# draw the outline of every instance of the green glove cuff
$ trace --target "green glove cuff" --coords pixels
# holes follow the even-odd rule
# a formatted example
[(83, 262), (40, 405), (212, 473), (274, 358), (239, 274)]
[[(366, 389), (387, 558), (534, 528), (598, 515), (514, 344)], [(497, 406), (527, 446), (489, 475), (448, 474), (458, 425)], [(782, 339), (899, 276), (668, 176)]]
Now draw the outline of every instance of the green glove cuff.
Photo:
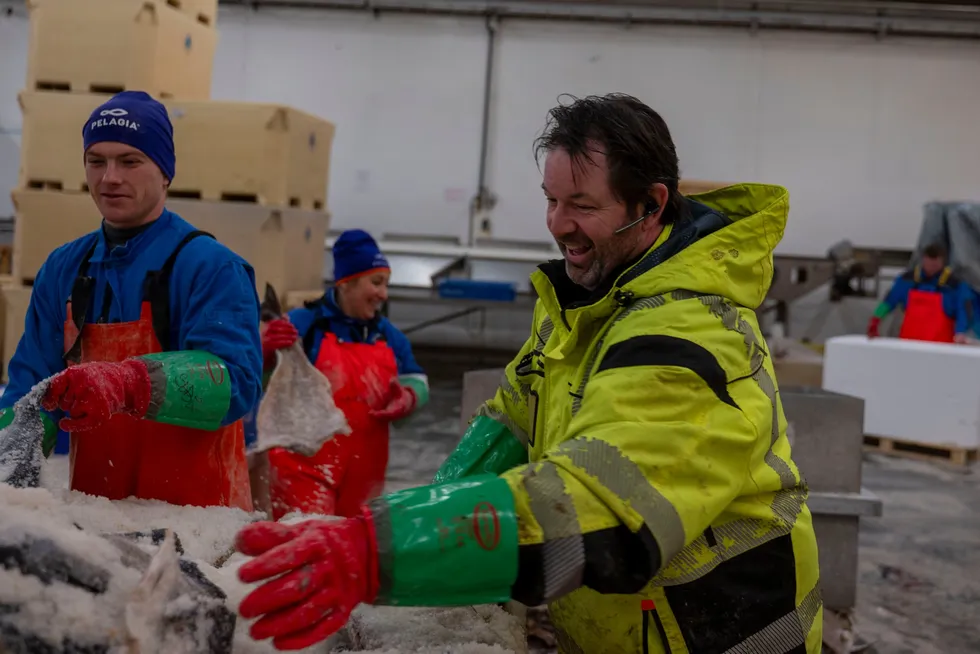
[(514, 467), (529, 462), (525, 445), (503, 424), (489, 417), (480, 415), (473, 420), (457, 447), (440, 467), (434, 478), (433, 483), (441, 483), (477, 474), (489, 474), (498, 475)]
[(206, 352), (189, 350), (145, 355), (137, 358), (146, 363), (151, 382), (151, 400), (145, 419), (168, 424), (211, 431), (218, 429), (230, 406), (231, 394), (231, 380), (226, 366), (222, 360)]
[(883, 319), (888, 316), (892, 309), (889, 305), (884, 302), (880, 302), (877, 306), (873, 314), (876, 318)]
[[(43, 425), (42, 452), (46, 458), (50, 456), (56, 446), (57, 436), (59, 430), (57, 424), (43, 411), (41, 411), (41, 420)], [(12, 423), (14, 418), (14, 407), (8, 407), (10, 408), (0, 409), (0, 430), (4, 429)]]
[(415, 376), (403, 376), (398, 379), (400, 384), (412, 390), (415, 394), (417, 401), (415, 407), (416, 410), (429, 402), (429, 387), (425, 380)]
[(369, 503), (375, 525), (379, 566), (379, 592), (373, 603), (383, 605), (436, 606), (456, 606), (508, 602), (518, 571), (518, 528), (513, 495), (504, 479), (488, 475), (448, 484), (415, 488), (383, 496)]

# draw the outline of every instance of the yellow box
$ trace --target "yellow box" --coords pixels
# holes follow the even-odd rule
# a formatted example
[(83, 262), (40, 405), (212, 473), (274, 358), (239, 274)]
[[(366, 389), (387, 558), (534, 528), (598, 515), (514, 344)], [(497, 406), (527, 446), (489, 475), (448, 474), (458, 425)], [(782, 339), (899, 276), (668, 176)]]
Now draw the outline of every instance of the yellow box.
[[(255, 103), (165, 101), (174, 126), (177, 163), (170, 196), (211, 200), (243, 200), (270, 206), (291, 207), (319, 211), (326, 209), (330, 159), (334, 130), (333, 123), (288, 107)], [(105, 99), (102, 95), (46, 92), (23, 92), (18, 96), (23, 116), (20, 179), (21, 188), (39, 188), (75, 191), (85, 191), (81, 129), (87, 117)]]
[[(329, 226), (330, 214), (294, 209), (279, 209), (250, 205), (183, 200), (172, 200), (167, 207), (198, 228), (208, 232), (251, 264), (255, 270), (257, 291), (262, 292), (268, 281), (279, 293), (321, 286), (323, 281), (324, 241)], [(16, 190), (11, 194), (15, 207), (14, 261), (15, 279), (32, 280), (50, 253), (59, 246), (98, 228), (102, 218), (88, 194), (31, 190)]]
[(165, 3), (152, 0), (30, 0), (30, 35), (28, 57), (27, 89), (66, 91), (78, 93), (113, 93), (123, 90), (142, 90), (156, 97), (202, 100), (210, 98), (213, 62), (218, 36), (217, 32)]

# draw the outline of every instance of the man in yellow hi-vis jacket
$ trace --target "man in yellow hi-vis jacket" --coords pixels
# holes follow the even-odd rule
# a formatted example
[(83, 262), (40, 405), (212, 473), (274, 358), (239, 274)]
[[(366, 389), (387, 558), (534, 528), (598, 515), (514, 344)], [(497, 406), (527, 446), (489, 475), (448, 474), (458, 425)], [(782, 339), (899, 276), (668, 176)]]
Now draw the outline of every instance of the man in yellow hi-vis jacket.
[(773, 249), (783, 235), (788, 209), (788, 191), (778, 186), (742, 184), (687, 198), (678, 193), (678, 160), (666, 125), (657, 113), (630, 96), (589, 97), (554, 109), (536, 148), (545, 159), (543, 182), (548, 224), (564, 259), (544, 264), (531, 277), (538, 295), (531, 336), (430, 486), (388, 494), (369, 503), (358, 517), (328, 522), (315, 520), (289, 526), (264, 522), (246, 527), (238, 537), (239, 550), (255, 557), (240, 569), (243, 582), (267, 580), (240, 604), (244, 618), (263, 616), (252, 627), (253, 638), (269, 638), (281, 649), (310, 645), (339, 629), (357, 604), (454, 605), (518, 600), (528, 605), (549, 602), (562, 653), (819, 654), (822, 628), (817, 551), (804, 481), (792, 460), (771, 359), (754, 314), (773, 280)]

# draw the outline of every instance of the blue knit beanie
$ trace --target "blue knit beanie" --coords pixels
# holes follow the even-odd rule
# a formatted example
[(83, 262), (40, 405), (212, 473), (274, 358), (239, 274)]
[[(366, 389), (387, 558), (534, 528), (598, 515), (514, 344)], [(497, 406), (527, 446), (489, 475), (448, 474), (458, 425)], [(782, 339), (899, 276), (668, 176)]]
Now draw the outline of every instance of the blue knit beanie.
[(340, 282), (346, 279), (378, 269), (390, 269), (390, 265), (373, 238), (365, 231), (358, 229), (344, 231), (333, 244), (334, 278), (335, 282)]
[(154, 162), (169, 180), (173, 181), (175, 170), (175, 155), (172, 125), (165, 107), (146, 93), (137, 91), (124, 91), (117, 94), (93, 111), (83, 128), (84, 151), (94, 144), (102, 142), (120, 142), (138, 149)]

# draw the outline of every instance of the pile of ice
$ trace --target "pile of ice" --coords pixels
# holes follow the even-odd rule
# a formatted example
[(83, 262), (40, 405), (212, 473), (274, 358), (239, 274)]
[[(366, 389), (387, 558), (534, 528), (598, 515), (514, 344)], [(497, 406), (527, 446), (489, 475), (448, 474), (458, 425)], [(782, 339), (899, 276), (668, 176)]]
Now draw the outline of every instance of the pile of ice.
[[(179, 507), (160, 502), (136, 500), (111, 501), (65, 490), (63, 458), (49, 460), (42, 475), (42, 488), (19, 489), (0, 483), (0, 652), (14, 654), (259, 654), (275, 652), (270, 641), (256, 642), (248, 636), (249, 623), (237, 616), (237, 606), (251, 588), (238, 581), (236, 571), (247, 559), (233, 550), (234, 536), (242, 526), (266, 516), (230, 508)], [(491, 654), (519, 654), (527, 650), (523, 623), (494, 605), (448, 609), (361, 606), (355, 612), (346, 628), (329, 642), (305, 650), (309, 653), (355, 651), (382, 654)]]

